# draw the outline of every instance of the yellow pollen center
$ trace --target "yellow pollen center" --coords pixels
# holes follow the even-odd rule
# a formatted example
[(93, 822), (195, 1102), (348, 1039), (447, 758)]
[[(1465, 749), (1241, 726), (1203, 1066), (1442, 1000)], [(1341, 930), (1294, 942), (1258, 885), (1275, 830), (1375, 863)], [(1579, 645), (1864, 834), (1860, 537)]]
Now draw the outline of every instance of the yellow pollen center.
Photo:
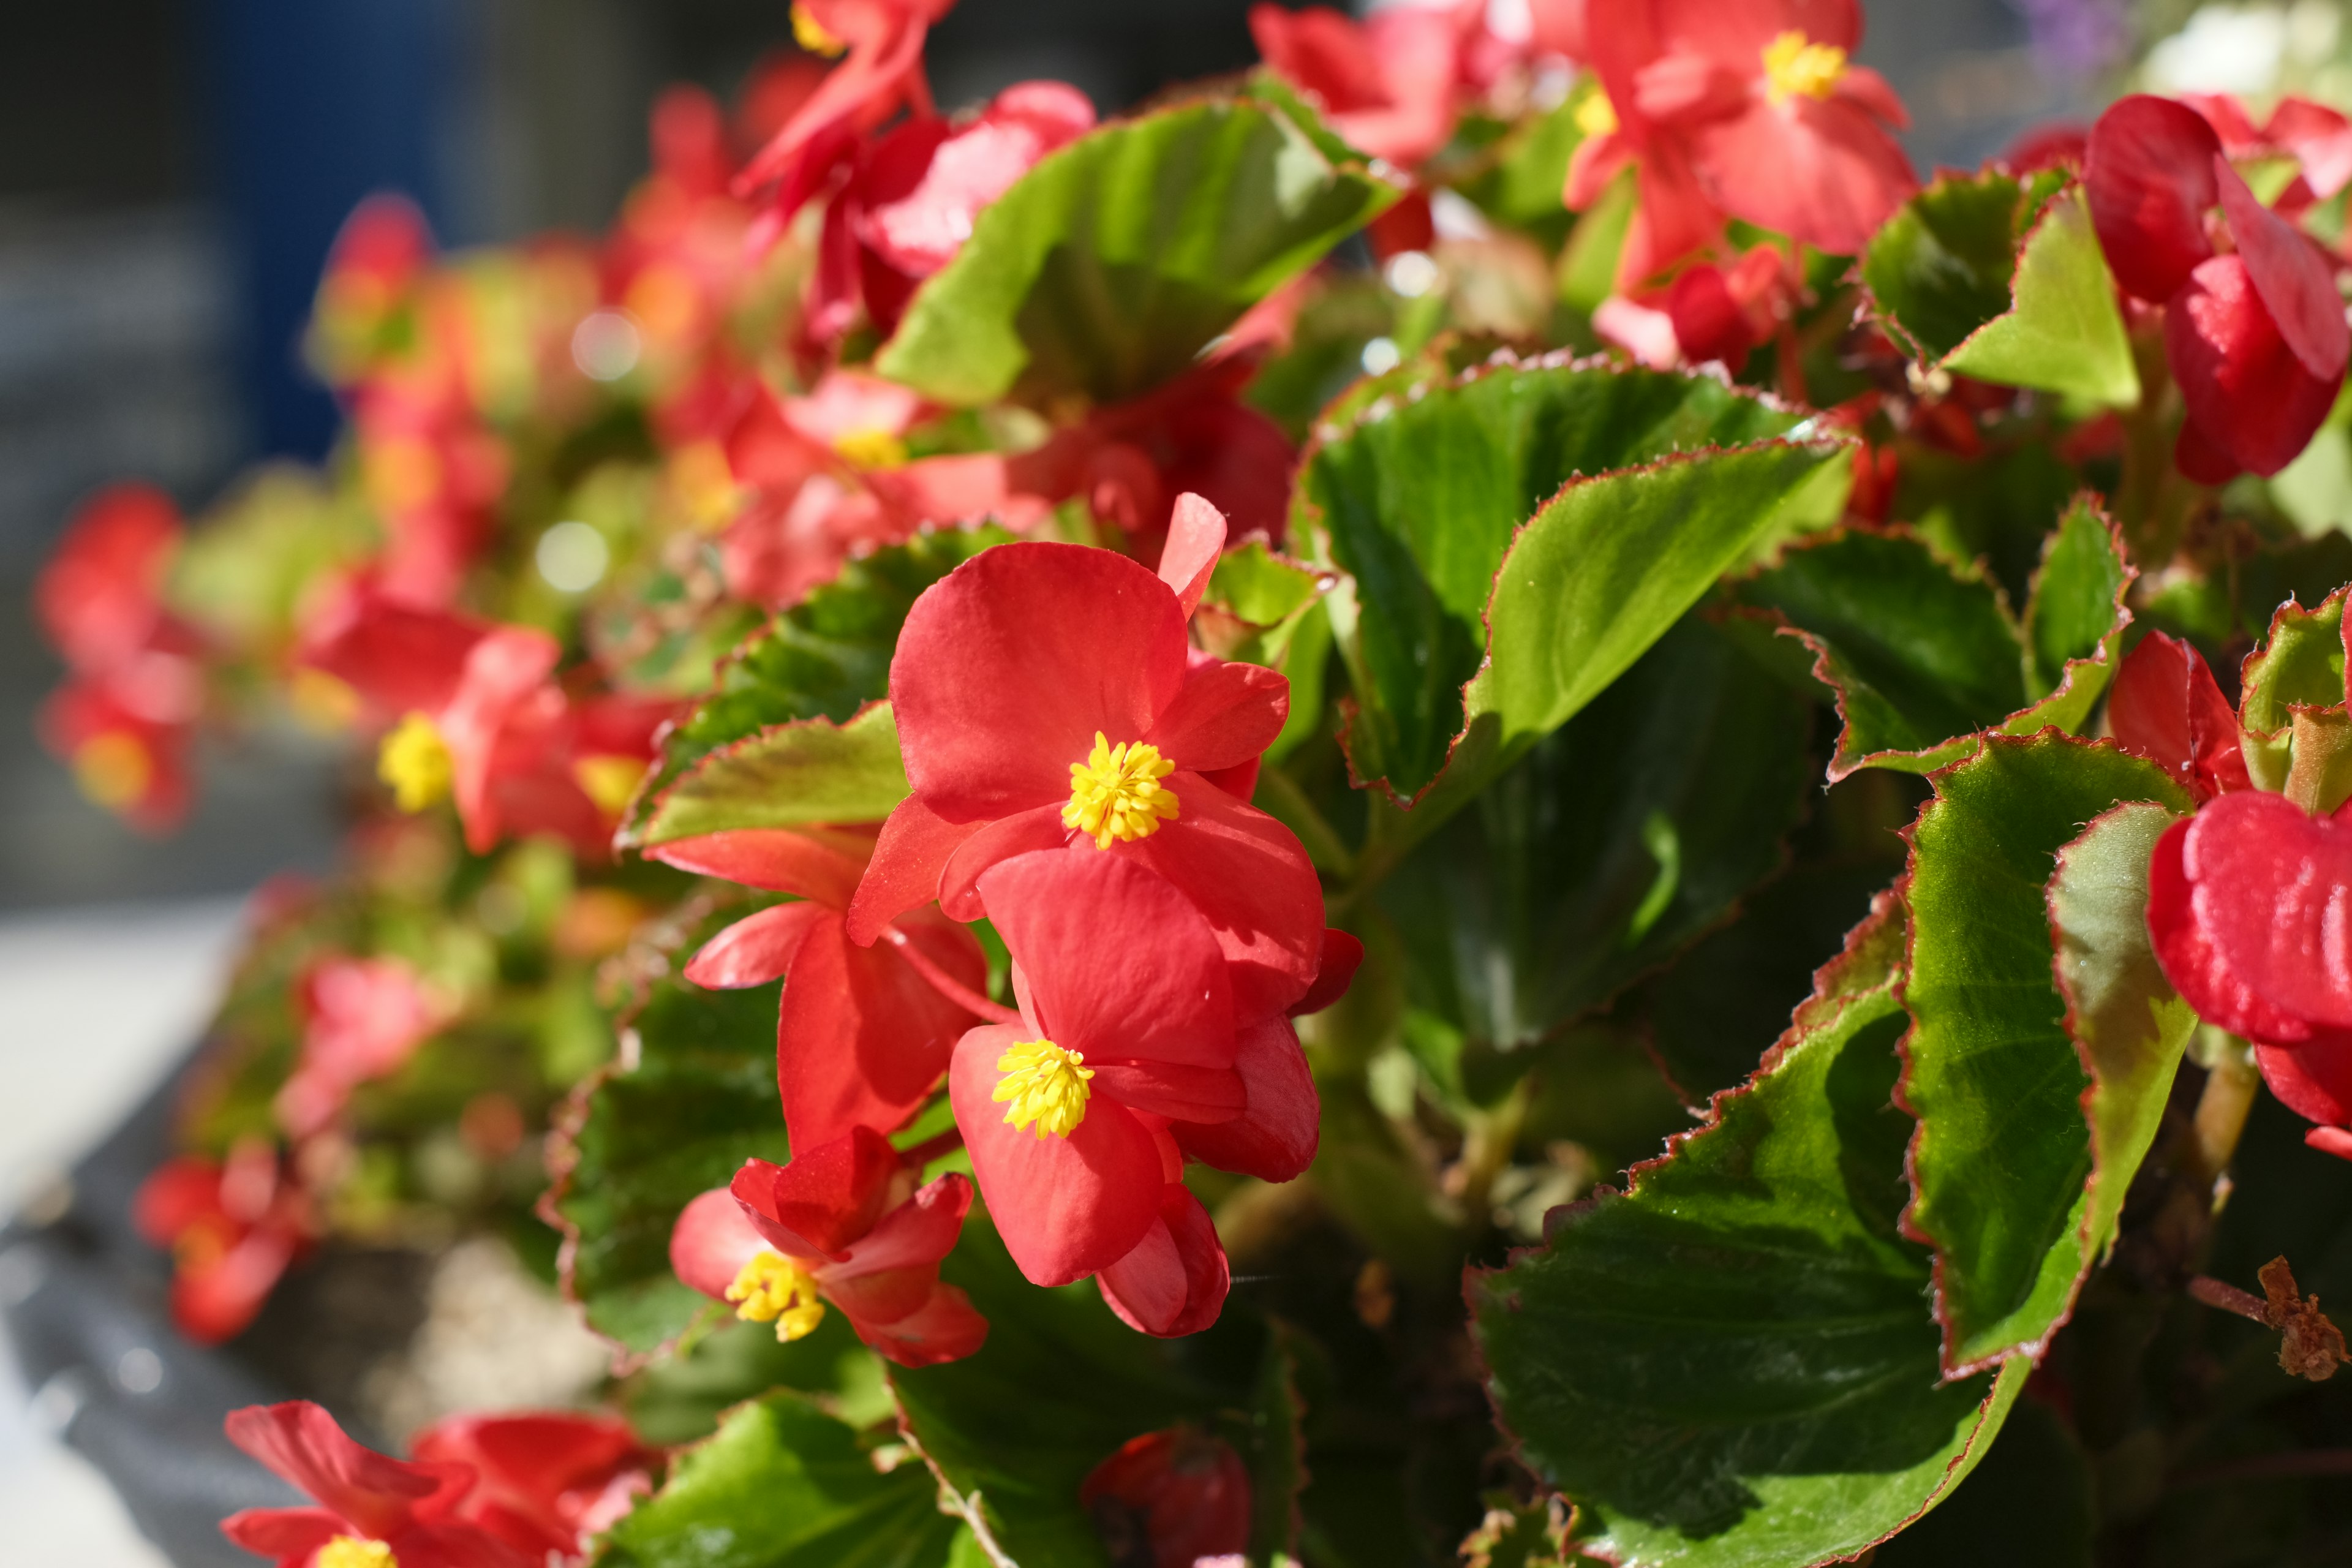
[(1162, 782), (1175, 768), (1153, 745), (1128, 742), (1112, 748), (1098, 730), (1092, 752), (1085, 763), (1071, 763), (1071, 798), (1061, 813), (1065, 826), (1091, 835), (1098, 848), (1107, 848), (1112, 840), (1129, 841), (1151, 836), (1162, 823), (1179, 817), (1179, 801)]
[(390, 1546), (384, 1542), (338, 1534), (318, 1550), (312, 1561), (312, 1568), (399, 1568)]
[(393, 789), (398, 807), (404, 812), (416, 813), (436, 803), (448, 794), (454, 778), (454, 765), (447, 747), (427, 714), (413, 710), (382, 741), (377, 768), (380, 779)]
[(1034, 1136), (1041, 1141), (1049, 1133), (1065, 1138), (1083, 1121), (1090, 1091), (1087, 1086), (1095, 1072), (1083, 1066), (1083, 1055), (1044, 1039), (1015, 1044), (1003, 1052), (996, 1065), (1003, 1076), (992, 1097), (995, 1102), (1011, 1102), (1003, 1121), (1018, 1130), (1034, 1123)]
[(642, 759), (620, 754), (600, 753), (577, 758), (572, 766), (573, 776), (598, 809), (607, 816), (617, 816), (627, 804), (649, 765)]
[(808, 52), (829, 58), (840, 56), (847, 47), (812, 16), (804, 5), (796, 3), (792, 8), (791, 18), (795, 42)]
[(789, 1342), (806, 1336), (818, 1327), (826, 1313), (813, 1276), (773, 1249), (762, 1249), (747, 1262), (724, 1294), (727, 1300), (737, 1304), (737, 1317), (747, 1321), (774, 1321), (779, 1342)]
[(1619, 119), (1606, 92), (1595, 89), (1577, 108), (1574, 113), (1574, 122), (1580, 132), (1588, 138), (1599, 138), (1615, 133), (1620, 128)]
[(1791, 29), (1778, 34), (1761, 51), (1769, 101), (1777, 107), (1800, 95), (1823, 100), (1830, 97), (1847, 68), (1847, 56), (1843, 48), (1810, 42), (1801, 31)]
[(145, 795), (155, 773), (146, 749), (136, 735), (121, 731), (110, 731), (94, 736), (75, 750), (71, 761), (77, 784), (88, 799), (112, 810), (128, 809)]
[(864, 470), (893, 468), (907, 464), (909, 455), (905, 442), (888, 431), (877, 428), (848, 430), (836, 437), (832, 444), (835, 452), (853, 467)]

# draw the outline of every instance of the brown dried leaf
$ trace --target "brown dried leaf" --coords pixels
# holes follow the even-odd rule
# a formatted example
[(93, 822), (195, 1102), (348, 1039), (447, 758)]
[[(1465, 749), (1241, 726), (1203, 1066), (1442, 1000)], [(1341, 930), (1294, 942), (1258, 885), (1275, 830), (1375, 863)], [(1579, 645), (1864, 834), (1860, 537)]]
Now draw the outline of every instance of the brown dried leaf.
[(2339, 1363), (2351, 1359), (2343, 1333), (2320, 1310), (2318, 1297), (2302, 1297), (2286, 1259), (2280, 1256), (2263, 1267), (2257, 1275), (2267, 1297), (2266, 1321), (2283, 1333), (2279, 1364), (2287, 1373), (2317, 1382), (2331, 1378)]

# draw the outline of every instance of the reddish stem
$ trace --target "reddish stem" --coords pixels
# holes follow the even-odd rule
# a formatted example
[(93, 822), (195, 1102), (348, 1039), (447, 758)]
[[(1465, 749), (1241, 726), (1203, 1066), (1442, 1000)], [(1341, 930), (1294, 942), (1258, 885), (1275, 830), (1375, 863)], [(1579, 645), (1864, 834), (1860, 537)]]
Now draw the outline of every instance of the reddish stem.
[(2187, 1286), (2188, 1293), (2205, 1305), (2235, 1313), (2266, 1326), (2272, 1326), (2267, 1304), (2263, 1299), (2218, 1279), (2200, 1275), (2191, 1279)]
[(960, 1127), (950, 1125), (947, 1130), (922, 1142), (900, 1152), (901, 1160), (919, 1170), (962, 1146), (963, 1139)]
[(908, 935), (894, 926), (884, 929), (884, 938), (893, 943), (903, 959), (944, 998), (982, 1017), (996, 1023), (1020, 1023), (1020, 1014), (965, 986), (940, 968)]

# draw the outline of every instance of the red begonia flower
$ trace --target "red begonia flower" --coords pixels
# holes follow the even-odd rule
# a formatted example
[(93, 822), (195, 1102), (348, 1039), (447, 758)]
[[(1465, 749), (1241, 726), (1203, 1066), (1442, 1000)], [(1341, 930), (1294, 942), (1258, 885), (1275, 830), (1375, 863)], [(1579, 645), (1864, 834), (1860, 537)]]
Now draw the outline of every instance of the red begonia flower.
[[(2334, 405), (2352, 347), (2329, 262), (2294, 226), (2258, 201), (2223, 156), (2222, 140), (2208, 119), (2185, 104), (2137, 94), (2112, 106), (2092, 130), (2085, 178), (2096, 232), (2120, 284), (2138, 299), (2164, 305), (2167, 356), (2189, 409), (2176, 457), (2182, 472), (2203, 483), (2220, 483), (2241, 470), (2273, 475), (2300, 454)], [(2218, 205), (2235, 251), (2217, 255), (2210, 214)]]
[(325, 1410), (312, 1402), (301, 1401), (233, 1410), (225, 1420), (226, 1433), (236, 1446), (318, 1501), (318, 1507), (245, 1509), (222, 1522), (223, 1534), (240, 1548), (276, 1559), (280, 1568), (309, 1568), (316, 1553), (339, 1539), (386, 1546), (400, 1568), (536, 1568), (540, 1561), (457, 1516), (457, 1505), (474, 1483), (474, 1472), (466, 1465), (401, 1461), (366, 1448), (350, 1438)]
[(159, 653), (138, 658), (103, 676), (73, 676), (45, 700), (37, 722), (43, 744), (73, 770), (77, 784), (88, 798), (125, 816), (134, 826), (152, 834), (167, 831), (184, 817), (193, 794), (189, 753), (193, 723), (202, 704), (201, 676), (192, 659)]
[(922, 57), (927, 30), (950, 9), (954, 0), (797, 0), (793, 9), (795, 35), (804, 47), (823, 55), (847, 54), (736, 176), (734, 190), (745, 198), (766, 189), (771, 205), (768, 233), (780, 233), (783, 223), (822, 188), (854, 151), (858, 136), (888, 121), (902, 107), (921, 117), (933, 112)]
[(449, 1002), (425, 983), (414, 967), (399, 958), (333, 958), (322, 960), (307, 972), (296, 988), (305, 1020), (300, 1058), (275, 1100), (279, 1124), (296, 1140), (312, 1135), (332, 1121), (359, 1084), (395, 1073), (450, 1015)]
[(1587, 115), (1590, 138), (1570, 166), (1570, 205), (1583, 205), (1628, 161), (1639, 167), (1645, 229), (1630, 237), (1619, 272), (1621, 285), (1637, 283), (1712, 240), (1724, 213), (1832, 253), (1854, 254), (1917, 187), (1916, 174), (1888, 130), (1908, 123), (1901, 103), (1878, 74), (1849, 63), (1863, 26), (1854, 0), (1591, 0), (1586, 26), (1604, 98)]
[(1152, 1568), (1194, 1568), (1202, 1562), (1235, 1557), (1248, 1550), (1254, 1499), (1248, 1471), (1239, 1455), (1225, 1441), (1183, 1426), (1132, 1438), (1087, 1475), (1078, 1492), (1111, 1561), (1123, 1564), (1150, 1564)]
[(1117, 1316), (1136, 1331), (1164, 1339), (1202, 1331), (1216, 1321), (1229, 1289), (1231, 1269), (1206, 1208), (1180, 1181), (1164, 1186), (1158, 1215), (1131, 1251), (1097, 1274), (1098, 1290)]
[(1399, 5), (1382, 8), (1360, 22), (1327, 6), (1291, 10), (1265, 3), (1252, 7), (1247, 20), (1265, 65), (1321, 108), (1333, 131), (1362, 152), (1410, 169), (1442, 150), (1453, 134), (1469, 47), (1484, 22), (1485, 0), (1459, 0), (1451, 5)]
[[(1277, 736), (1286, 710), (1286, 682), (1276, 672), (1196, 654), (1186, 642), (1186, 609), (1171, 584), (1108, 550), (1019, 542), (982, 552), (924, 593), (908, 616), (892, 665), (891, 691), (913, 794), (889, 818), (849, 917), (852, 939), (867, 942), (895, 915), (940, 896), (949, 915), (968, 921), (982, 912), (976, 883), (989, 866), (1015, 854), (1089, 838), (1103, 851), (1146, 864), (1181, 889), (1217, 932), (1234, 965), (1234, 985), (1247, 1016), (1281, 1011), (1303, 994), (1317, 967), (1322, 927), (1319, 882), (1293, 835), (1201, 776), (1250, 762)], [(1189, 555), (1171, 568), (1191, 578), (1198, 565)]]
[(799, 897), (739, 921), (710, 939), (684, 971), (696, 984), (730, 989), (786, 978), (779, 1010), (777, 1076), (785, 1121), (796, 1147), (832, 1143), (860, 1125), (887, 1130), (900, 1125), (924, 1103), (946, 1072), (956, 1040), (973, 1020), (973, 1014), (941, 994), (916, 965), (936, 968), (956, 985), (976, 992), (986, 987), (986, 960), (973, 934), (932, 909), (899, 914), (886, 942), (861, 948), (845, 940), (843, 917), (873, 847), (871, 837), (835, 830), (743, 829), (673, 841), (646, 853), (673, 866)]
[(132, 1222), (149, 1242), (172, 1250), (175, 1264), (169, 1305), (176, 1326), (197, 1343), (215, 1344), (234, 1337), (250, 1323), (286, 1269), (310, 1247), (315, 1233), (303, 1193), (281, 1173), (278, 1152), (265, 1142), (240, 1142), (224, 1165), (197, 1156), (179, 1156), (159, 1168), (142, 1184), (133, 1199)]
[(815, 342), (831, 343), (848, 329), (861, 301), (877, 332), (892, 332), (918, 284), (948, 264), (970, 235), (978, 214), (1047, 154), (1094, 127), (1093, 105), (1077, 88), (1043, 79), (1007, 88), (965, 124), (929, 116), (912, 118), (859, 153), (854, 172), (829, 206), (810, 284), (803, 329)]
[(961, 1290), (939, 1281), (938, 1264), (953, 1247), (971, 1201), (971, 1183), (952, 1173), (917, 1188), (918, 1174), (870, 1128), (858, 1128), (846, 1137), (806, 1149), (784, 1166), (748, 1161), (730, 1186), (701, 1194), (681, 1213), (671, 1237), (671, 1265), (682, 1283), (731, 1305), (747, 1320), (776, 1322), (780, 1339), (797, 1339), (815, 1330), (828, 1303), (842, 1310), (863, 1342), (899, 1365), (920, 1366), (958, 1359), (980, 1348), (988, 1327)]
[(2221, 795), (2165, 832), (2151, 868), (2147, 923), (2165, 975), (2202, 1018), (2263, 1047), (2352, 1048), (2352, 925), (2343, 915), (2352, 898), (2352, 822), (2310, 816), (2283, 795), (2242, 790)]
[(146, 485), (122, 484), (101, 491), (79, 510), (36, 580), (35, 609), (50, 644), (75, 669), (96, 672), (117, 668), (152, 647), (167, 619), (162, 591), (184, 534), (177, 509), (164, 493)]
[(2147, 634), (2119, 668), (2109, 694), (2108, 711), (2111, 732), (2122, 750), (2158, 763), (2202, 801), (2227, 791), (2252, 788), (2243, 758), (2237, 715), (2223, 696), (2202, 656), (2190, 645), (2153, 630)]
[(416, 1461), (471, 1468), (478, 1483), (456, 1504), (455, 1515), (528, 1554), (531, 1562), (576, 1561), (586, 1555), (591, 1539), (630, 1511), (638, 1498), (649, 1492), (658, 1456), (640, 1445), (625, 1421), (611, 1415), (555, 1412), (450, 1416), (417, 1433), (410, 1447)]
[(1277, 1016), (1244, 1024), (1236, 1030), (1234, 1068), (1242, 1081), (1244, 1104), (1240, 1115), (1220, 1121), (1172, 1121), (1167, 1130), (1182, 1154), (1221, 1170), (1244, 1173), (1276, 1184), (1297, 1178), (1310, 1166), (1319, 1141), (1319, 1098), (1296, 1032), (1287, 1019)]
[(1114, 1264), (1134, 1248), (1159, 1216), (1163, 1187), (1181, 1177), (1181, 1159), (1166, 1124), (1230, 1121), (1244, 1110), (1247, 1090), (1235, 1068), (1234, 1010), (1227, 962), (1212, 930), (1182, 892), (1139, 864), (1083, 845), (1014, 857), (982, 874), (979, 889), (1014, 962), (1021, 1021), (974, 1027), (957, 1045), (949, 1081), (953, 1110), (999, 1234), (1026, 1277), (1042, 1286), (1069, 1283)]

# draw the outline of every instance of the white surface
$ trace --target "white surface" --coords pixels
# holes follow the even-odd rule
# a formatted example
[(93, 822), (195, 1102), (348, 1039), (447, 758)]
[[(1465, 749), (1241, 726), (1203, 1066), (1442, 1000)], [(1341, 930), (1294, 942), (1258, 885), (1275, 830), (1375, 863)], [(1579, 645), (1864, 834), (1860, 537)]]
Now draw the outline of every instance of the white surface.
[[(131, 1108), (193, 1037), (214, 1005), (240, 931), (239, 905), (232, 900), (171, 906), (113, 907), (0, 920), (0, 1211), (12, 1211), (52, 1179)], [(142, 1538), (97, 1471), (47, 1436), (16, 1377), (13, 1358), (0, 1354), (0, 1554), (11, 1568), (166, 1568), (164, 1558)]]

